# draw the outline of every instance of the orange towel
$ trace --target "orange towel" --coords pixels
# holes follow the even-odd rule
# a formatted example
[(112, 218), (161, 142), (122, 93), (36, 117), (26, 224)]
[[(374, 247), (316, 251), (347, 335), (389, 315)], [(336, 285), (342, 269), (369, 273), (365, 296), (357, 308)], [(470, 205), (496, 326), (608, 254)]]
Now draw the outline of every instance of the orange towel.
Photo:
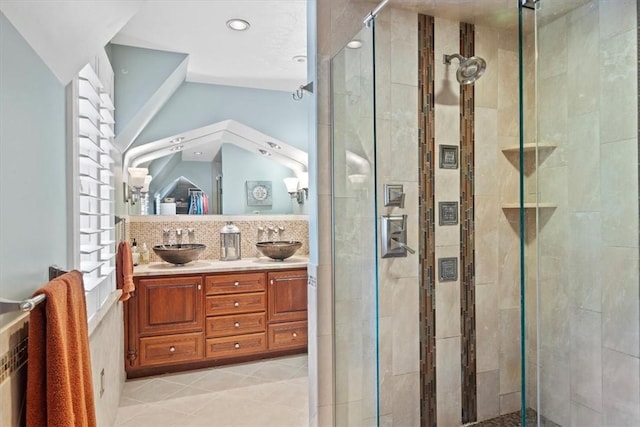
[(35, 427), (50, 426), (96, 426), (85, 296), (82, 275), (79, 271), (74, 270), (53, 280), (33, 294), (46, 294), (46, 300), (34, 308), (30, 315), (28, 349), (27, 394), (27, 407), (26, 416), (27, 426)]
[(133, 262), (130, 243), (123, 241), (118, 246), (116, 262), (116, 279), (118, 288), (122, 289), (122, 294), (119, 301), (127, 301), (131, 296), (130, 294), (135, 290), (133, 279)]

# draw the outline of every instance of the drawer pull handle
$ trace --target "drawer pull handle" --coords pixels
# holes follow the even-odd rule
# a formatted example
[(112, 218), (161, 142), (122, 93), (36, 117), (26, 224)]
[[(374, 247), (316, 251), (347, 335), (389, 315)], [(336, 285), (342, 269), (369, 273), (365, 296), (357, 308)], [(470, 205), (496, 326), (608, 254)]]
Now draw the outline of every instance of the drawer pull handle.
[(169, 351), (170, 353), (174, 353), (176, 350), (175, 346), (170, 346)]
[(294, 331), (292, 335), (295, 339), (297, 337), (297, 333), (295, 332)]
[(240, 348), (240, 344), (239, 343), (235, 343), (234, 346), (235, 349), (239, 349)]
[(239, 322), (235, 322), (234, 325), (235, 328), (239, 328), (240, 327), (240, 323)]
[(240, 282), (239, 281), (235, 281), (234, 284), (235, 288), (236, 287), (240, 285)]
[(239, 307), (240, 305), (241, 304), (237, 301), (234, 302), (234, 307)]

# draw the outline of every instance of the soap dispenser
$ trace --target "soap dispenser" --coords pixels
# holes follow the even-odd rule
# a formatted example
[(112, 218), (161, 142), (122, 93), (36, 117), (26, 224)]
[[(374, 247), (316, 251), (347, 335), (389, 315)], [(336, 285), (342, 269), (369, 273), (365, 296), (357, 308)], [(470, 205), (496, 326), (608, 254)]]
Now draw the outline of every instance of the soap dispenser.
[(226, 225), (220, 230), (220, 260), (224, 261), (237, 260), (241, 259), (241, 234), (239, 228), (230, 221), (228, 221)]
[(131, 250), (133, 265), (136, 266), (138, 265), (140, 257), (140, 253), (138, 251), (136, 239), (134, 238), (131, 246)]

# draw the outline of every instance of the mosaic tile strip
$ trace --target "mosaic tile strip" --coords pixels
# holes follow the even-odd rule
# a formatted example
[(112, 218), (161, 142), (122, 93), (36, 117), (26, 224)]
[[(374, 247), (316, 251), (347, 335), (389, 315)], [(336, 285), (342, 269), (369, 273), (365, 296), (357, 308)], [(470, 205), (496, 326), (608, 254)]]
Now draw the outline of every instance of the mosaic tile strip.
[(436, 165), (435, 153), (434, 114), (435, 99), (434, 82), (435, 55), (434, 50), (434, 17), (419, 14), (418, 24), (419, 32), (419, 150), (419, 210), (420, 246), (423, 250), (420, 259), (420, 306), (421, 398), (421, 427), (437, 427), (436, 404), (436, 372), (435, 309), (435, 282), (436, 270), (435, 247), (435, 216), (434, 173)]
[(27, 361), (27, 351), (28, 337), (24, 337), (18, 344), (14, 346), (7, 352), (0, 357), (0, 385), (15, 372), (23, 366)]
[[(169, 216), (165, 222), (151, 216), (148, 222), (143, 219), (138, 219), (129, 223), (127, 228), (129, 241), (135, 238), (140, 248), (144, 242), (150, 248), (150, 262), (162, 261), (151, 249), (153, 245), (163, 244), (163, 229), (171, 230), (169, 243), (176, 243), (175, 229), (183, 229), (182, 243), (200, 243), (208, 246), (198, 258), (215, 260), (220, 258), (220, 230), (226, 223), (224, 219), (198, 220), (173, 220)], [(243, 258), (251, 258), (261, 256), (254, 245), (259, 241), (274, 240), (297, 240), (302, 242), (302, 247), (298, 250), (297, 255), (305, 255), (309, 253), (308, 238), (308, 220), (282, 220), (264, 219), (248, 220), (244, 219), (233, 222), (241, 231), (241, 253)], [(269, 227), (283, 227), (285, 231), (280, 231), (276, 234), (267, 231)], [(194, 233), (188, 234), (187, 229), (192, 229)]]
[[(474, 260), (474, 160), (474, 83), (460, 86), (460, 205), (460, 244), (461, 328), (462, 340), (461, 344), (462, 400), (462, 423), (477, 421), (476, 346)], [(466, 57), (474, 56), (474, 25), (460, 22), (460, 54)]]

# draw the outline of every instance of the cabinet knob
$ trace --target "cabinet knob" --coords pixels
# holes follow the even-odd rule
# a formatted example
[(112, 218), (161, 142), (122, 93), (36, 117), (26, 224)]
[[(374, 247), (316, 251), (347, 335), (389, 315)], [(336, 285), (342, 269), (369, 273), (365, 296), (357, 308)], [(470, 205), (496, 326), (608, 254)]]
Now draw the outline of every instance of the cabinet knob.
[(240, 348), (240, 344), (239, 343), (235, 343), (234, 346), (235, 349), (239, 349)]
[(198, 290), (202, 290), (202, 285), (199, 284), (197, 287)]
[(234, 284), (235, 287), (238, 287), (240, 285), (239, 281), (235, 281)]
[(241, 304), (237, 301), (235, 302), (234, 303), (234, 307), (239, 307), (240, 305)]
[(175, 346), (170, 346), (169, 351), (170, 352), (172, 353), (175, 352), (176, 349)]
[(297, 337), (297, 333), (295, 332), (294, 331), (292, 335), (295, 339)]
[(239, 322), (235, 322), (234, 325), (235, 328), (239, 328), (240, 327), (240, 323)]

